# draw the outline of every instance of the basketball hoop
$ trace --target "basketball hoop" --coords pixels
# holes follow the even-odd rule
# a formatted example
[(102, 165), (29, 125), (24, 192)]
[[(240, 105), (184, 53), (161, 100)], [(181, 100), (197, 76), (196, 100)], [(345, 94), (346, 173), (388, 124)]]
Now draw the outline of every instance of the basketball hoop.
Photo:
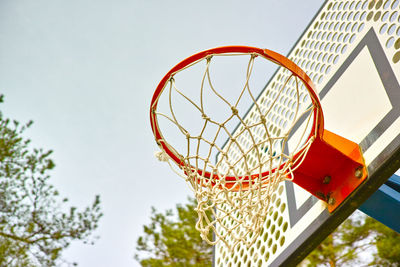
[[(196, 54), (184, 60), (171, 69), (163, 78), (157, 87), (151, 102), (150, 115), (151, 125), (157, 144), (162, 150), (157, 157), (163, 161), (167, 161), (174, 170), (185, 179), (193, 190), (198, 203), (196, 210), (199, 216), (196, 226), (204, 240), (212, 245), (221, 240), (232, 249), (239, 241), (250, 245), (255, 241), (269, 212), (274, 192), (281, 181), (291, 180), (328, 204), (329, 211), (334, 211), (340, 204), (367, 176), (363, 158), (358, 145), (324, 129), (324, 120), (321, 105), (311, 80), (295, 63), (283, 56), (270, 50), (243, 46), (227, 46), (207, 50)], [(214, 86), (210, 72), (214, 58), (222, 56), (240, 56), (248, 59), (243, 82), (238, 98), (234, 101), (229, 100)], [(282, 86), (270, 85), (270, 99), (256, 99), (250, 85), (255, 60), (267, 60), (277, 65), (284, 74)], [(199, 87), (200, 102), (197, 102), (180, 89), (177, 81), (181, 72), (186, 72), (203, 64), (204, 67)], [(198, 114), (198, 124), (201, 130), (196, 133), (190, 131), (181, 121), (175, 109), (182, 102), (189, 103)], [(206, 86), (216, 99), (223, 103), (217, 108), (227, 110), (227, 117), (221, 120), (211, 117), (204, 107)], [(177, 129), (176, 133), (184, 140), (184, 148), (178, 148), (165, 138), (160, 126), (161, 118)], [(246, 94), (253, 104), (252, 112), (249, 117), (244, 116), (238, 104)], [(159, 111), (159, 100), (164, 95), (168, 102), (166, 111)], [(240, 125), (233, 133), (227, 125), (233, 120), (239, 121)], [(223, 145), (218, 144), (217, 140), (220, 134), (228, 135), (228, 141)], [(176, 103), (172, 100), (174, 94), (180, 96), (183, 101)], [(277, 122), (275, 113), (280, 113), (287, 117)], [(234, 244), (228, 244), (225, 239), (229, 235)], [(215, 241), (210, 238), (210, 233), (214, 233)], [(290, 97), (283, 96), (290, 89)], [(303, 102), (306, 97), (309, 101), (306, 106)], [(214, 134), (209, 136), (210, 126)], [(211, 157), (216, 154), (216, 163)], [(268, 101), (267, 106), (259, 104)]]

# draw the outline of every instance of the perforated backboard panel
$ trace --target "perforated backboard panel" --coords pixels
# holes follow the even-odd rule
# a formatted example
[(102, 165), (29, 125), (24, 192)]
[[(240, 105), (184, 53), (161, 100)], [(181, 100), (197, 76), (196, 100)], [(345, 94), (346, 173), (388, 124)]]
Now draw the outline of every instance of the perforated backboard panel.
[[(400, 166), (400, 4), (400, 0), (376, 1), (326, 1), (316, 16), (287, 57), (301, 67), (311, 78), (315, 84), (320, 97), (324, 113), (326, 129), (360, 144), (368, 168), (369, 178), (354, 194), (333, 213), (329, 213), (324, 202), (318, 200), (302, 189), (289, 181), (280, 184), (273, 198), (273, 209), (267, 217), (264, 225), (264, 229), (257, 241), (250, 248), (239, 244), (232, 253), (221, 242), (215, 247), (214, 266), (282, 266), (295, 265), (301, 260), (391, 176)], [(265, 108), (271, 100), (271, 88), (282, 86), (286, 78), (282, 70), (278, 70), (259, 97), (257, 102)], [(290, 89), (284, 91), (285, 95), (279, 108), (272, 114), (274, 123), (281, 127), (290, 115), (287, 111), (290, 107), (292, 98)], [(245, 118), (251, 120), (254, 115), (252, 106)], [(305, 97), (301, 101), (308, 102)]]

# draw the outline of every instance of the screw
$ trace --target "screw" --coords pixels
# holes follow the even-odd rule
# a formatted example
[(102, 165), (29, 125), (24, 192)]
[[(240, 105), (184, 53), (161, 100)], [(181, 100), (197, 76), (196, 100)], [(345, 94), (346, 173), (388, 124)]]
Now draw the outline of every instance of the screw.
[(355, 171), (355, 177), (360, 178), (362, 178), (363, 174), (363, 167), (358, 167)]
[(329, 184), (331, 180), (331, 176), (327, 175), (328, 176), (325, 176), (323, 180), (323, 184)]
[(335, 198), (331, 197), (328, 199), (328, 204), (330, 205), (334, 205), (336, 201)]

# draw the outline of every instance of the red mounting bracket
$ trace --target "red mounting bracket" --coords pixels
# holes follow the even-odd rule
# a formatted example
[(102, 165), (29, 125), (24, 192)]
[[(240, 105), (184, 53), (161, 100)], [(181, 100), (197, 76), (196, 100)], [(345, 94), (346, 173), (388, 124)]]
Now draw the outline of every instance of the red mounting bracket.
[(329, 212), (333, 212), (368, 176), (361, 150), (358, 144), (344, 138), (326, 130), (324, 130), (322, 138), (316, 138), (310, 147), (308, 153), (303, 162), (294, 172), (294, 177), (293, 182), (305, 189), (318, 198), (328, 203), (328, 208)]

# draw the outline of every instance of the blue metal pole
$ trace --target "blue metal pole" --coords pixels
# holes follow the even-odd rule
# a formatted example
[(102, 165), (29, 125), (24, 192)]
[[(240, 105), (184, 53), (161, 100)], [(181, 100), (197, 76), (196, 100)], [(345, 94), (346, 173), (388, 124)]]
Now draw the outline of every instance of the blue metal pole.
[(400, 176), (394, 174), (390, 179), (377, 190), (359, 209), (363, 212), (394, 230), (400, 234)]

